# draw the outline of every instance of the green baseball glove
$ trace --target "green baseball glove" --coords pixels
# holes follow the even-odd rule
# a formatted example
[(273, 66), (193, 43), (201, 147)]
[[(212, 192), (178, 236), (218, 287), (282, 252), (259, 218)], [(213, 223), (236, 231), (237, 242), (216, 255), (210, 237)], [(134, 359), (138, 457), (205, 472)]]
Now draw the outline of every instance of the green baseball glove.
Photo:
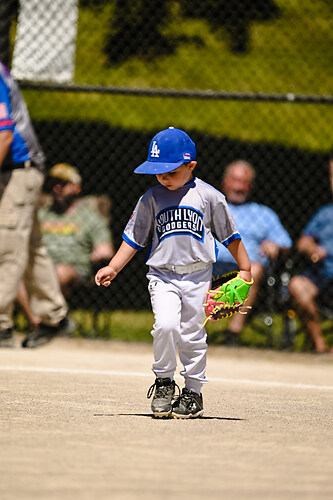
[(250, 283), (239, 278), (239, 272), (233, 271), (217, 278), (213, 281), (211, 290), (207, 292), (208, 296), (207, 301), (204, 305), (207, 318), (205, 322), (210, 321), (216, 321), (220, 319), (226, 318), (231, 316), (237, 312), (242, 312), (241, 310), (246, 302), (250, 288), (253, 282), (253, 278)]

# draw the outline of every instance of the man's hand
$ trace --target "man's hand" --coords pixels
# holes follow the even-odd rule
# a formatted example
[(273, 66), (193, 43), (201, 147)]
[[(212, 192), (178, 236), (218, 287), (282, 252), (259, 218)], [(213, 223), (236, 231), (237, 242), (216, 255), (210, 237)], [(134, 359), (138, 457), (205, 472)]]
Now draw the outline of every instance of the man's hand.
[(312, 262), (316, 263), (326, 258), (327, 256), (327, 252), (325, 248), (319, 245), (317, 245), (315, 249), (311, 252), (310, 259), (311, 257)]
[(275, 243), (270, 240), (264, 240), (261, 244), (259, 250), (261, 254), (266, 256), (270, 258), (271, 259), (277, 259), (279, 252), (279, 246)]
[(302, 235), (297, 243), (297, 247), (298, 251), (302, 252), (308, 255), (312, 261), (312, 262), (316, 263), (322, 260), (327, 257), (327, 252), (325, 248), (317, 243), (315, 239), (311, 236), (306, 235)]

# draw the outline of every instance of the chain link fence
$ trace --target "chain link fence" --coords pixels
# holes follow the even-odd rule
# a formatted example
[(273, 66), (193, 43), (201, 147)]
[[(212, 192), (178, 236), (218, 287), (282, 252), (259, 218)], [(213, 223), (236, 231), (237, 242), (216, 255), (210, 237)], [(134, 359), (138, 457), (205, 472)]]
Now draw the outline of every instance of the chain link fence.
[[(77, 166), (83, 178), (83, 195), (105, 194), (111, 199), (111, 226), (116, 246), (120, 245), (122, 232), (139, 196), (155, 182), (151, 177), (133, 175), (134, 168), (146, 159), (150, 138), (161, 129), (172, 126), (186, 130), (196, 143), (198, 154), (197, 176), (218, 188), (225, 165), (238, 158), (246, 159), (256, 168), (257, 176), (251, 199), (274, 208), (295, 243), (307, 222), (317, 209), (332, 200), (328, 172), (328, 159), (333, 145), (332, 128), (333, 51), (332, 4), (330, 0), (208, 0), (204, 2), (196, 0), (1, 0), (0, 57), (13, 71), (20, 84), (41, 143), (46, 154), (48, 168), (61, 161)], [(91, 294), (90, 299), (100, 301), (103, 293), (103, 307), (113, 309), (131, 306), (135, 309), (149, 309), (149, 297), (146, 288), (144, 250), (119, 275), (110, 290)], [(299, 259), (291, 251), (297, 269)], [(126, 296), (124, 303), (119, 303), (119, 296)]]

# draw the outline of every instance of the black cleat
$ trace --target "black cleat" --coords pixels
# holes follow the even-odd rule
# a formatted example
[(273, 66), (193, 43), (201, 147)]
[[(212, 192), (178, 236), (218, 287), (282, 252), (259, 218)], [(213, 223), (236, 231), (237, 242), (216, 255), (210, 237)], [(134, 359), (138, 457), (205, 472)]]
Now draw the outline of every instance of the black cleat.
[(61, 320), (57, 326), (51, 326), (41, 323), (38, 327), (28, 334), (22, 343), (22, 348), (32, 348), (39, 347), (46, 344), (51, 341), (54, 337), (59, 336), (66, 336), (71, 334), (75, 329), (75, 323), (66, 316), (66, 317)]
[(5, 330), (0, 330), (0, 348), (12, 348), (15, 346), (14, 341), (13, 332), (12, 328), (9, 328)]
[(198, 394), (191, 390), (184, 388), (181, 394), (173, 404), (171, 416), (175, 418), (197, 418), (202, 416), (204, 412), (203, 405), (203, 401), (202, 394)]
[(174, 396), (176, 384), (169, 378), (159, 378), (157, 377), (153, 385), (149, 389), (147, 393), (147, 398), (150, 398), (152, 395), (155, 388), (155, 391), (151, 405), (152, 412), (155, 417), (167, 417), (171, 416), (172, 406), (172, 401)]

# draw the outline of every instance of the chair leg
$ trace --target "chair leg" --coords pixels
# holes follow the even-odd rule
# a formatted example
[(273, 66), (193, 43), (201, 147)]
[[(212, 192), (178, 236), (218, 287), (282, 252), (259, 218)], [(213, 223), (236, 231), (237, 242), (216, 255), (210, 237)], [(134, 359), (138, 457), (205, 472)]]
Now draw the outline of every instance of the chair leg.
[(281, 347), (279, 347), (283, 350), (287, 349), (291, 349), (294, 347), (297, 328), (296, 322), (296, 318), (288, 314), (288, 312), (284, 315), (283, 322), (283, 329), (281, 335)]

